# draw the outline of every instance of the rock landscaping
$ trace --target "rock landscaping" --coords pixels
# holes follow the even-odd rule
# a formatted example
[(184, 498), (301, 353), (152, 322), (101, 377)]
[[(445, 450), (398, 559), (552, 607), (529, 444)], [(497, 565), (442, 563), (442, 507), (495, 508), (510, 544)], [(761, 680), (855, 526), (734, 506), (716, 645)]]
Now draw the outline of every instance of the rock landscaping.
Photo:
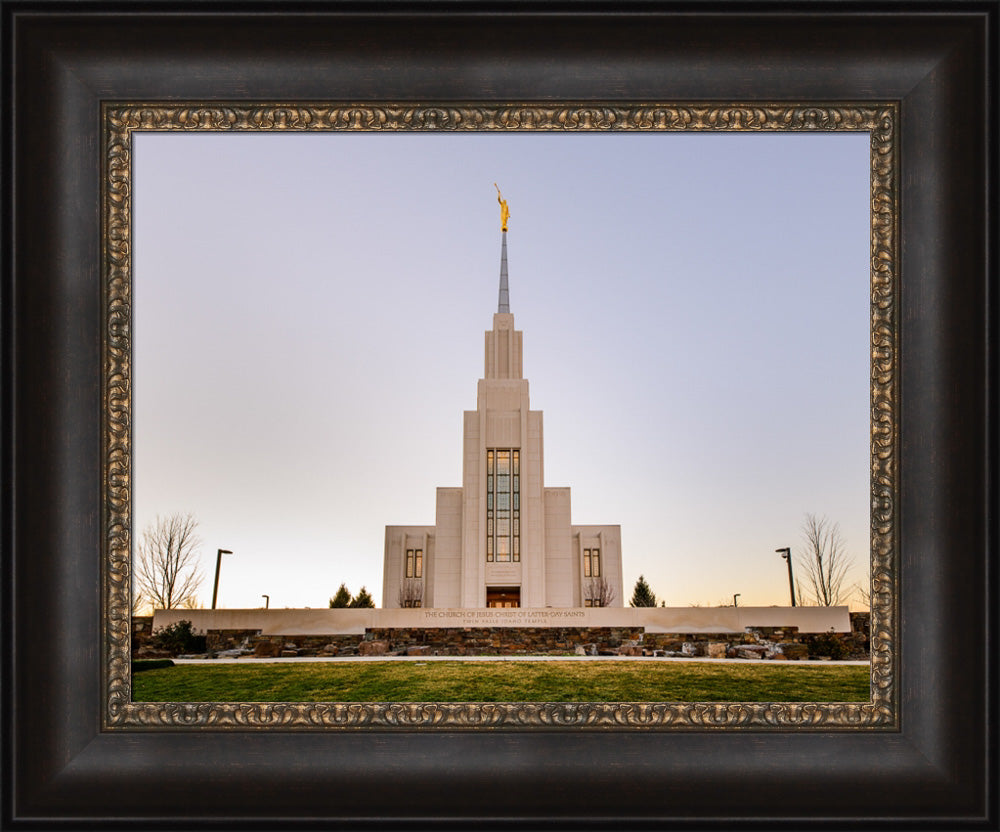
[[(370, 628), (362, 635), (316, 635), (298, 636), (262, 635), (259, 630), (209, 630), (205, 635), (206, 657), (254, 657), (258, 658), (378, 656), (473, 656), (558, 655), (695, 658), (797, 661), (821, 659), (868, 659), (869, 639), (867, 614), (852, 614), (852, 633), (800, 634), (795, 627), (755, 627), (740, 633), (647, 633), (641, 628), (617, 627), (536, 627)], [(153, 648), (147, 636), (133, 653), (134, 658), (168, 657), (172, 654)]]

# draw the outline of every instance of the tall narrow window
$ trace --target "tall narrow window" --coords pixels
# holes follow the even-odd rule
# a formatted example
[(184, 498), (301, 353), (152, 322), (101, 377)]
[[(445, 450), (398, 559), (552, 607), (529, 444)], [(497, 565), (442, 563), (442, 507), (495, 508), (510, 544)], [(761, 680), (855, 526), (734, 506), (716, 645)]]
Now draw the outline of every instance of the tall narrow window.
[(487, 516), (486, 561), (520, 561), (520, 517), (519, 494), (520, 475), (519, 464), (519, 450), (487, 450), (487, 491), (486, 496)]
[(601, 576), (600, 557), (600, 549), (584, 549), (583, 570), (585, 578), (595, 578)]
[(406, 549), (406, 568), (405, 573), (407, 578), (422, 578), (422, 569), (423, 553), (422, 549)]

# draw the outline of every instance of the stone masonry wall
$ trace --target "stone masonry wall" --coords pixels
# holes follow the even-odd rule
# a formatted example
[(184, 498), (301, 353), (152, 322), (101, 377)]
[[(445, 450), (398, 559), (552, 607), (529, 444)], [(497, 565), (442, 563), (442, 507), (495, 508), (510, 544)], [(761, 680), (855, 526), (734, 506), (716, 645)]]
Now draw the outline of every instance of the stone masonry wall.
[[(850, 633), (836, 633), (822, 634), (800, 633), (796, 627), (754, 627), (741, 634), (731, 633), (708, 634), (704, 633), (645, 633), (642, 642), (643, 654), (668, 656), (677, 655), (738, 658), (802, 659), (811, 657), (836, 659), (867, 660), (869, 656), (869, 641), (867, 635), (860, 629)], [(863, 621), (858, 619), (859, 628)]]
[(428, 653), (442, 655), (524, 655), (531, 654), (550, 655), (573, 654), (578, 646), (585, 647), (592, 645), (597, 652), (619, 650), (626, 642), (642, 640), (643, 632), (641, 628), (604, 627), (600, 628), (485, 628), (437, 628), (417, 629), (373, 628), (366, 631), (366, 640), (386, 643), (387, 652), (405, 651), (409, 648), (426, 647)]
[(811, 658), (868, 659), (869, 644), (867, 615), (852, 614), (852, 633), (802, 634), (794, 627), (751, 627), (744, 633), (645, 633), (642, 628), (618, 627), (564, 627), (514, 628), (501, 627), (409, 628), (369, 628), (364, 635), (316, 635), (294, 636), (262, 635), (256, 630), (208, 630), (206, 647), (210, 653), (240, 649), (259, 657), (386, 655), (620, 655), (661, 657), (762, 658), (795, 660)]
[(133, 615), (131, 619), (131, 647), (133, 654), (145, 646), (149, 641), (152, 635), (152, 628), (153, 616), (141, 616)]
[(301, 636), (259, 635), (252, 639), (251, 643), (256, 657), (320, 656), (325, 657), (357, 655), (359, 645), (364, 637), (354, 633), (353, 635), (307, 635)]
[(261, 633), (258, 628), (251, 630), (207, 630), (206, 635), (206, 650), (211, 651), (217, 651), (234, 649), (251, 645), (253, 638)]

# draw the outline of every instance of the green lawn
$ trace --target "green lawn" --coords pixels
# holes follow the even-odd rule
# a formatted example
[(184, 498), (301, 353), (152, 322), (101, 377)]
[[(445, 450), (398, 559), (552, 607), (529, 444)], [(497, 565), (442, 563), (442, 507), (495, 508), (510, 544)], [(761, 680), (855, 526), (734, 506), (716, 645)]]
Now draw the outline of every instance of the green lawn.
[(336, 662), (199, 664), (148, 670), (133, 676), (133, 702), (201, 702), (381, 702), (505, 702), (641, 701), (836, 702), (870, 700), (869, 667), (808, 663), (756, 664), (644, 661), (396, 662)]

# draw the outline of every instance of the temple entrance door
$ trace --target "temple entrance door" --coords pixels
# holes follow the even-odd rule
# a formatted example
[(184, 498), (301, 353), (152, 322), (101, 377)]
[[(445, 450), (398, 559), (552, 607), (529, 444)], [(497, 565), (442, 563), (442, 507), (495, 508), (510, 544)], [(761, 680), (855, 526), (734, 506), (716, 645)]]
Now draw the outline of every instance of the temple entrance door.
[(520, 606), (520, 587), (487, 587), (486, 598), (486, 603), (487, 607), (496, 608), (516, 608)]

